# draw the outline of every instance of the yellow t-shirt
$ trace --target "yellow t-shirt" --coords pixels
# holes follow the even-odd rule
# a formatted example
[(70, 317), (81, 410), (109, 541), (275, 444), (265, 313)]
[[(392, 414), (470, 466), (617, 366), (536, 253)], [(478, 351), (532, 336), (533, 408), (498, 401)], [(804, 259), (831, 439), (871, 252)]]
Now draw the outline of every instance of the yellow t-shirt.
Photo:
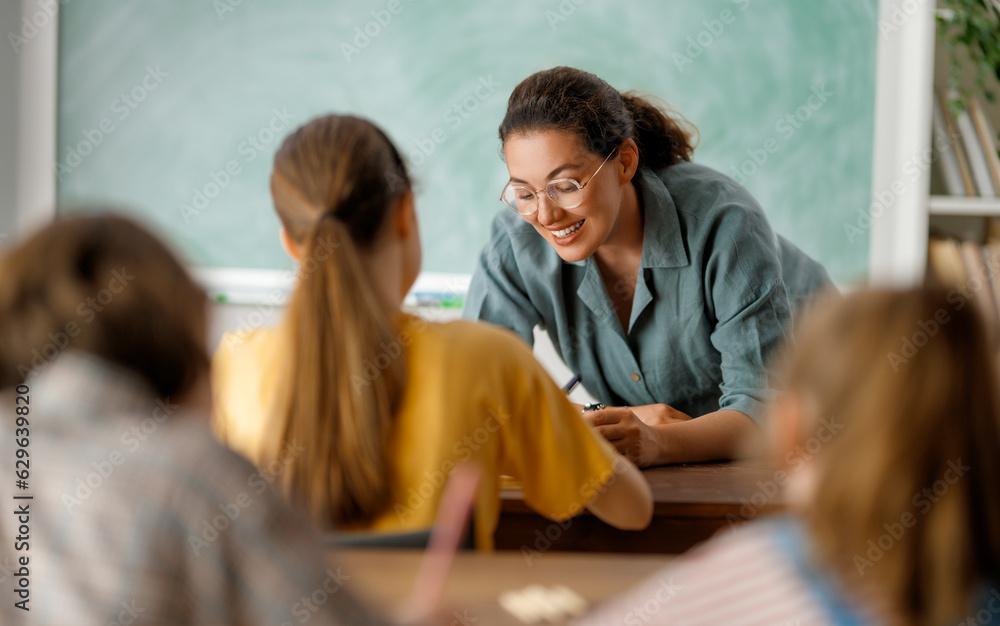
[[(457, 463), (472, 459), (483, 469), (483, 480), (475, 507), (476, 545), (489, 550), (499, 516), (501, 475), (510, 475), (520, 482), (527, 505), (550, 519), (562, 520), (578, 513), (611, 477), (619, 457), (613, 447), (587, 425), (520, 339), (509, 331), (488, 324), (464, 321), (436, 324), (411, 315), (401, 315), (397, 346), (386, 346), (387, 359), (399, 348), (407, 363), (407, 381), (392, 442), (394, 464), (394, 505), (367, 529), (377, 531), (400, 532), (432, 526), (447, 475)], [(252, 460), (258, 460), (261, 433), (276, 391), (284, 336), (277, 328), (225, 335), (213, 359), (214, 423), (219, 438)]]

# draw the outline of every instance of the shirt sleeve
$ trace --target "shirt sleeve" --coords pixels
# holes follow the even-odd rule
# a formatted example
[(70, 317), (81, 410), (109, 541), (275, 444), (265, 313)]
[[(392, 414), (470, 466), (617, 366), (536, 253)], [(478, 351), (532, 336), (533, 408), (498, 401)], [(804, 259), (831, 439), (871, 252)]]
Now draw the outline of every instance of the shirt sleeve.
[(512, 343), (506, 385), (509, 391), (510, 414), (502, 416), (502, 433), (501, 472), (514, 477), (521, 483), (525, 501), (532, 509), (549, 518), (560, 521), (580, 513), (616, 472), (624, 469), (624, 461), (607, 441), (589, 426), (525, 346)]
[(533, 329), (541, 320), (541, 316), (530, 300), (518, 267), (509, 233), (502, 218), (500, 214), (492, 221), (490, 240), (480, 255), (470, 286), (463, 312), (463, 318), (487, 321), (507, 328), (518, 334), (528, 345), (533, 345)]
[(721, 356), (720, 409), (738, 410), (760, 424), (764, 418), (766, 404), (771, 395), (767, 370), (768, 360), (783, 339), (790, 316), (789, 300), (782, 278), (781, 262), (775, 236), (760, 208), (731, 205), (723, 210), (709, 244), (711, 248), (705, 273), (706, 291), (710, 295), (716, 321), (710, 340)]

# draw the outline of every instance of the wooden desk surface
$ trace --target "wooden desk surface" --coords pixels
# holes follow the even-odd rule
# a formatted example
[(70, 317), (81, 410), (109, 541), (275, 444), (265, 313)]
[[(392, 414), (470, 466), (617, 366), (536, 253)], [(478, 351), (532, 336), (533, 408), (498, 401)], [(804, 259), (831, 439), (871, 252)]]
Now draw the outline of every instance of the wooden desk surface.
[[(565, 552), (543, 554), (528, 561), (520, 553), (506, 552), (487, 554), (464, 552), (456, 556), (443, 599), (444, 615), (452, 617), (441, 623), (473, 623), (477, 626), (523, 624), (499, 605), (498, 597), (501, 592), (521, 589), (533, 583), (546, 586), (565, 585), (584, 598), (593, 607), (630, 588), (670, 563), (670, 556), (586, 554)], [(413, 588), (422, 552), (415, 550), (366, 550), (339, 550), (336, 560), (343, 573), (351, 577), (345, 585), (376, 606), (396, 609), (408, 598)], [(462, 622), (459, 616), (465, 617), (468, 621)]]
[(642, 471), (652, 488), (654, 503), (654, 520), (644, 531), (622, 531), (606, 525), (587, 511), (562, 525), (552, 522), (537, 514), (525, 504), (520, 489), (503, 489), (501, 515), (495, 539), (498, 550), (546, 549), (615, 552), (650, 552), (674, 554), (684, 552), (723, 528), (740, 524), (758, 516), (783, 510), (782, 475), (766, 464), (758, 462), (740, 461), (736, 462), (694, 464), (651, 468)]

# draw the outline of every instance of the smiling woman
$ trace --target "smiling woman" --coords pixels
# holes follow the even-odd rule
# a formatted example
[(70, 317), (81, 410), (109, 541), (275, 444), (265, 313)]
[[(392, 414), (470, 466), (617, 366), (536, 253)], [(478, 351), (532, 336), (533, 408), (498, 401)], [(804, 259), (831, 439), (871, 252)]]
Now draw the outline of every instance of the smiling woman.
[(761, 420), (768, 389), (766, 362), (798, 305), (830, 282), (824, 268), (774, 233), (759, 205), (744, 188), (723, 174), (691, 162), (693, 143), (684, 123), (635, 94), (622, 94), (594, 74), (562, 66), (529, 76), (513, 90), (499, 133), (510, 178), (500, 197), (508, 209), (494, 219), (491, 235), (473, 279), (464, 315), (507, 326), (532, 343), (534, 326), (543, 325), (559, 353), (592, 393), (612, 408), (587, 413), (587, 419), (623, 453), (642, 466), (730, 458), (741, 436)]

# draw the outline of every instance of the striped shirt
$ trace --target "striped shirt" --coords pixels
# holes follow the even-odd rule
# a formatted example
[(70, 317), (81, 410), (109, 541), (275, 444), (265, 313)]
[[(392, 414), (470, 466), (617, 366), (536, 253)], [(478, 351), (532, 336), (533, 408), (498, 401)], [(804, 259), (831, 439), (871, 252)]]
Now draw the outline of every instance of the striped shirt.
[[(0, 520), (0, 621), (4, 624), (137, 624), (141, 623), (286, 624), (377, 623), (342, 585), (351, 577), (327, 560), (321, 538), (303, 515), (287, 505), (268, 485), (275, 478), (213, 440), (206, 416), (185, 414), (168, 399), (156, 400), (147, 386), (106, 361), (67, 351), (29, 381), (31, 467), (28, 493), (33, 500), (11, 500), (15, 443), (6, 431), (0, 438), (0, 496), (5, 504)], [(29, 506), (29, 550), (13, 552), (18, 522), (7, 510), (11, 501)], [(14, 607), (19, 556), (29, 556), (29, 612)], [(0, 399), (1, 427), (14, 431), (14, 398), (6, 392)]]
[[(722, 624), (738, 624), (742, 626), (819, 626), (838, 623), (836, 612), (830, 610), (829, 597), (824, 598), (807, 580), (800, 569), (782, 546), (777, 533), (783, 530), (782, 526), (768, 522), (749, 524), (724, 534), (689, 553), (639, 586), (587, 615), (579, 625), (682, 626), (716, 626)], [(869, 609), (855, 604), (846, 608), (861, 624), (883, 624)]]

